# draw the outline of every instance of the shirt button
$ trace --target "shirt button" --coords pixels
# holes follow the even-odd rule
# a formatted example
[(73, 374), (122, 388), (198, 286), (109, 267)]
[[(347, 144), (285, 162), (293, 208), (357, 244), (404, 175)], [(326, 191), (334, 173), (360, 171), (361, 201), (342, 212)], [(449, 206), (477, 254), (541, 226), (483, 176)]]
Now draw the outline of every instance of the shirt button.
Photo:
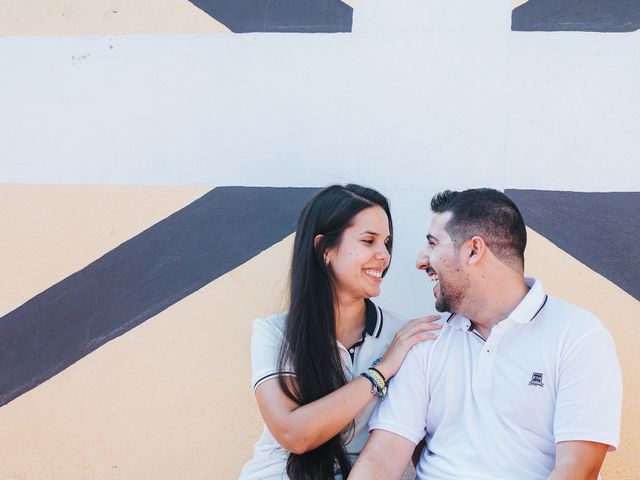
[(488, 353), (492, 352), (491, 351), (491, 349), (487, 348), (486, 351)]
[(354, 353), (355, 349), (354, 351), (354, 348), (353, 348), (349, 349), (350, 354), (351, 353)]

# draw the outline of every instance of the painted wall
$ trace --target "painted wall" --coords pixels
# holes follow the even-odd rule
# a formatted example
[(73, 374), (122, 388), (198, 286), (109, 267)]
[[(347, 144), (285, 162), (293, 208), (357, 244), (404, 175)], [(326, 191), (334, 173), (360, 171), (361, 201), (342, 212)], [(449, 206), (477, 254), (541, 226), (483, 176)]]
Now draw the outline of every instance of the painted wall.
[(640, 4), (632, 2), (604, 11), (597, 2), (497, 1), (284, 1), (268, 10), (268, 2), (189, 1), (184, 0), (87, 2), (29, 0), (24, 2), (0, 1), (4, 14), (0, 20), (0, 94), (5, 115), (0, 116), (0, 292), (0, 364), (13, 366), (0, 372), (0, 420), (7, 432), (0, 440), (0, 478), (219, 478), (235, 478), (262, 426), (249, 385), (249, 333), (252, 319), (281, 309), (296, 214), (313, 189), (330, 183), (356, 181), (377, 187), (391, 198), (396, 230), (394, 261), (378, 303), (411, 317), (433, 311), (433, 299), (413, 263), (428, 224), (428, 198), (441, 189), (487, 185), (506, 190), (521, 207), (531, 231), (526, 270), (541, 278), (548, 291), (598, 313), (614, 336), (624, 371), (625, 397), (621, 448), (606, 459), (605, 479), (633, 479), (640, 476), (636, 453), (640, 446), (639, 335), (631, 326), (640, 313), (640, 270), (637, 240), (640, 230), (639, 118), (640, 114)]

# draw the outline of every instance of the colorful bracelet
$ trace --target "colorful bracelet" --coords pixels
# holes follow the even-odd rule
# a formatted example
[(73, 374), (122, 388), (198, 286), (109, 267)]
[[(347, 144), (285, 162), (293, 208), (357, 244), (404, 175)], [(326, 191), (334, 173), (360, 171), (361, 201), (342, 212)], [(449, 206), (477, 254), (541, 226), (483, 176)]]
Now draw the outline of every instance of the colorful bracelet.
[(385, 378), (381, 376), (374, 370), (376, 369), (369, 368), (367, 371), (375, 380), (379, 390), (380, 391), (384, 390), (386, 393), (386, 383), (384, 379)]
[(378, 374), (382, 379), (385, 385), (386, 385), (387, 381), (383, 374), (377, 369), (373, 366), (369, 368)]
[(369, 369), (361, 374), (361, 375), (369, 380), (372, 384), (372, 395), (375, 394), (384, 399), (387, 393), (387, 388), (384, 376), (377, 371), (377, 369), (369, 368)]

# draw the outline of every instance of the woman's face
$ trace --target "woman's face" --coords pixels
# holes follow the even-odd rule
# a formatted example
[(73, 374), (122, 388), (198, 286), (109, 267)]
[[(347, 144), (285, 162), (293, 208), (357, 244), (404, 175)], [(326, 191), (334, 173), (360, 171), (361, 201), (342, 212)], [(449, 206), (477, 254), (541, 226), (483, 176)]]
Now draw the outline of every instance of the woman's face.
[(390, 238), (389, 225), (385, 211), (380, 206), (373, 206), (362, 211), (354, 217), (353, 224), (344, 231), (339, 245), (326, 253), (326, 258), (329, 262), (329, 267), (334, 272), (336, 292), (339, 300), (344, 301), (374, 297), (379, 295), (383, 272), (390, 262), (390, 255), (387, 249), (387, 244)]

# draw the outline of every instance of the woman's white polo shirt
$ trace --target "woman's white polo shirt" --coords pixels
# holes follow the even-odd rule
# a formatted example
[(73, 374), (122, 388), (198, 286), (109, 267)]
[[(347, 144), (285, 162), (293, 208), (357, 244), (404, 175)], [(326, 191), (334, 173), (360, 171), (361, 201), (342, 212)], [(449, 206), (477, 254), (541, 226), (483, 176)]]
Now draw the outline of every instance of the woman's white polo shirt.
[[(369, 367), (373, 362), (384, 354), (398, 329), (402, 326), (407, 320), (378, 307), (367, 298), (365, 328), (361, 340), (347, 348), (339, 342), (337, 343), (342, 360), (345, 376), (348, 381), (358, 376)], [(277, 372), (277, 361), (287, 315), (283, 313), (254, 321), (251, 344), (252, 358), (252, 383), (254, 390), (262, 383), (282, 375), (296, 375), (289, 367), (283, 373)], [(265, 425), (262, 433), (254, 448), (253, 458), (244, 466), (240, 474), (240, 480), (279, 480), (286, 479), (285, 471), (288, 452), (280, 446)], [(354, 464), (368, 437), (368, 421), (377, 404), (377, 400), (372, 400), (355, 419), (355, 426), (346, 447)]]

